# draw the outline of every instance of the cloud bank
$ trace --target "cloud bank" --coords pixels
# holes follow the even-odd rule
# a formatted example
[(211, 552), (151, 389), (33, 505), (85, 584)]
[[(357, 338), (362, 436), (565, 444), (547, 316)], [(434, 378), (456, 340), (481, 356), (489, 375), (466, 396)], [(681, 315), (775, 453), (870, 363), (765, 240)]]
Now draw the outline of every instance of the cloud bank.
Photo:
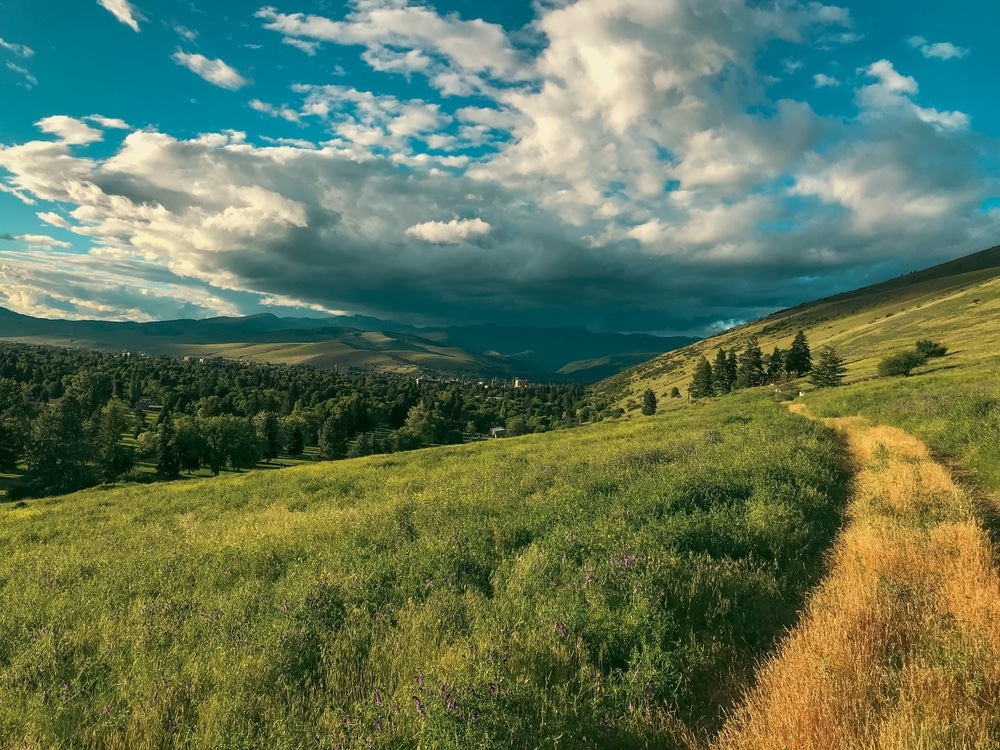
[[(772, 44), (826, 48), (857, 38), (848, 10), (815, 2), (756, 3), (737, 0), (593, 0), (540, 4), (534, 22), (517, 32), (401, 0), (356, 0), (340, 18), (260, 8), (256, 20), (277, 39), (311, 54), (358, 54), (372, 70), (427, 84), (438, 96), (410, 99), (330, 82), (289, 82), (288, 101), (247, 100), (265, 127), (286, 123), (302, 128), (303, 138), (254, 138), (232, 130), (183, 139), (155, 129), (121, 131), (114, 120), (53, 116), (37, 123), (45, 138), (0, 147), (1, 189), (40, 205), (39, 219), (79, 237), (87, 254), (62, 253), (57, 271), (42, 274), (39, 258), (0, 249), (0, 262), (17, 285), (0, 290), (0, 303), (24, 311), (134, 317), (162, 312), (170, 303), (216, 315), (239, 308), (249, 297), (317, 310), (347, 310), (419, 323), (477, 321), (589, 326), (600, 329), (703, 333), (792, 304), (908, 271), (995, 243), (1000, 213), (980, 210), (999, 187), (981, 164), (998, 145), (972, 132), (969, 115), (923, 102), (918, 81), (886, 58), (864, 67), (852, 79), (807, 72), (814, 86), (852, 96), (854, 111), (847, 117), (820, 116), (807, 101), (770, 95), (772, 72), (759, 69), (760, 52)], [(173, 59), (217, 86), (236, 91), (250, 82), (223, 62), (178, 50)], [(99, 141), (117, 144), (111, 155), (96, 156), (87, 147)], [(802, 64), (789, 57), (783, 72), (792, 76)]]

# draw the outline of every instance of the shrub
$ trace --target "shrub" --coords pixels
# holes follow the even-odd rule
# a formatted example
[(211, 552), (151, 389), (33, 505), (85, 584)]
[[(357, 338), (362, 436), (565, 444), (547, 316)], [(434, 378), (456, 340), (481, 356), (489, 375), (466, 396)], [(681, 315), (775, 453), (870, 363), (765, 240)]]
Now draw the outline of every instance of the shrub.
[(887, 357), (880, 362), (878, 366), (878, 373), (879, 377), (908, 376), (911, 374), (912, 369), (924, 364), (927, 360), (927, 357), (917, 351), (904, 351)]
[(928, 359), (930, 358), (943, 357), (947, 352), (948, 347), (939, 343), (927, 339), (917, 340), (915, 347), (917, 353)]

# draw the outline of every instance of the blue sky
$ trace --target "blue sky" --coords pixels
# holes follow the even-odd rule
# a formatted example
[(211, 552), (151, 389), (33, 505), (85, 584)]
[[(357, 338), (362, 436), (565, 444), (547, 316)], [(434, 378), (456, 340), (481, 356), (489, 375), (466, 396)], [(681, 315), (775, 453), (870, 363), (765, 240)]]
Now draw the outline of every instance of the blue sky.
[(582, 325), (596, 329), (702, 334), (791, 305), (904, 273), (1000, 243), (1000, 102), (994, 76), (1000, 65), (990, 4), (982, 0), (839, 3), (739, 0), (550, 0), (508, 3), (284, 0), (272, 6), (230, 2), (0, 0), (0, 305), (35, 316), (142, 320), (272, 312), (283, 314), (363, 313), (418, 324), (481, 322)]

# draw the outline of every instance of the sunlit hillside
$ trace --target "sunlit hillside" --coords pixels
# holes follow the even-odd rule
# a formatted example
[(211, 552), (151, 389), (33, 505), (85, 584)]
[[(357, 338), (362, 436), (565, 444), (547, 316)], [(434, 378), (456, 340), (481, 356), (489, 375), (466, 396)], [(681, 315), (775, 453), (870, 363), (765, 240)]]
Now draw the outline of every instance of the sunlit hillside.
[[(751, 336), (756, 336), (764, 353), (770, 353), (776, 345), (787, 350), (798, 329), (803, 329), (814, 352), (824, 345), (833, 346), (846, 361), (849, 381), (874, 377), (878, 362), (885, 356), (913, 347), (915, 340), (926, 338), (942, 341), (949, 347), (949, 357), (929, 363), (925, 369), (977, 364), (1000, 350), (1000, 246), (947, 263), (886, 282), (781, 311), (637, 366), (595, 386), (623, 405), (638, 403), (645, 388), (652, 388), (664, 406), (670, 406), (669, 389), (677, 386), (685, 397), (697, 358), (703, 355), (712, 360), (719, 348), (742, 350)], [(674, 406), (687, 399), (673, 399)]]
[(477, 444), (170, 484), (96, 489), (58, 498), (0, 505), (0, 747), (36, 748), (565, 747), (686, 747), (708, 738), (753, 677), (753, 669), (795, 620), (838, 525), (845, 478), (842, 451), (831, 432), (752, 394), (681, 417), (674, 415)]

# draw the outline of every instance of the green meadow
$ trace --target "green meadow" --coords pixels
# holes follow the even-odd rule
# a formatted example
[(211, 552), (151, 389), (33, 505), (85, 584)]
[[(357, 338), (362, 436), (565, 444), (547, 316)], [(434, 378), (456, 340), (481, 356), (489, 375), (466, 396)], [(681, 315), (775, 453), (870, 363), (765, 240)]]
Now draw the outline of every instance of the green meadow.
[(683, 747), (709, 736), (752, 680), (754, 668), (795, 620), (806, 593), (821, 575), (823, 556), (840, 524), (846, 461), (833, 433), (759, 394), (743, 394), (681, 413), (541, 435), (163, 485), (108, 487), (0, 507), (0, 746), (24, 748), (126, 748)]

